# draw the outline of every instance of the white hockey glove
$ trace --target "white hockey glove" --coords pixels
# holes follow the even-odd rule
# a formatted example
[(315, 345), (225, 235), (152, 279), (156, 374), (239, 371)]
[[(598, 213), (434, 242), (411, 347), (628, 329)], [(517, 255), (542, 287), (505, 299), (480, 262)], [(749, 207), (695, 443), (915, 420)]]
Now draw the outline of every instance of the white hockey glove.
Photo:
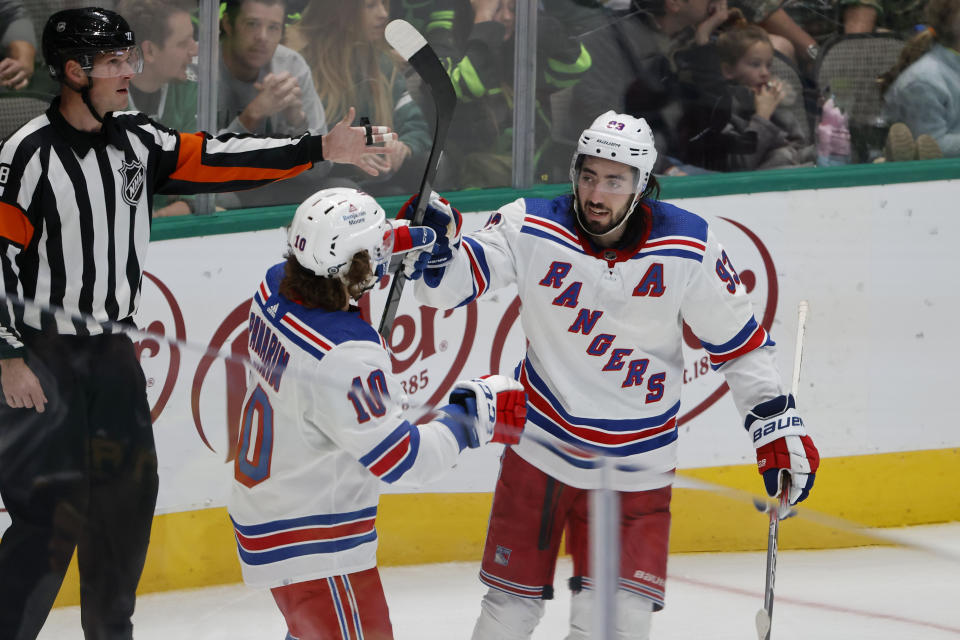
[(806, 433), (803, 422), (796, 410), (793, 395), (783, 395), (761, 403), (749, 411), (745, 423), (745, 428), (750, 434), (756, 450), (759, 472), (763, 477), (766, 490), (769, 496), (776, 497), (780, 494), (782, 471), (790, 473), (790, 491), (789, 500), (791, 505), (803, 501), (812, 489), (819, 464), (819, 453), (812, 440)]
[[(462, 234), (462, 215), (445, 199), (435, 192), (431, 192), (429, 201), (425, 211), (422, 224), (428, 226), (436, 232), (437, 239), (425, 273), (425, 282), (432, 287), (436, 287), (442, 278), (445, 266), (453, 260), (453, 251), (459, 248)], [(402, 206), (396, 217), (400, 220), (412, 218), (419, 200), (419, 195), (414, 195)]]
[(394, 230), (394, 236), (393, 255), (403, 255), (403, 270), (406, 277), (411, 280), (416, 280), (423, 276), (424, 271), (427, 267), (436, 238), (434, 230), (426, 226), (411, 227), (408, 220), (390, 220)]
[(467, 431), (468, 446), (475, 448), (490, 442), (496, 442), (510, 445), (518, 443), (526, 420), (526, 396), (523, 386), (515, 379), (500, 375), (492, 375), (474, 379), (457, 381), (454, 385), (449, 398), (450, 403), (464, 408), (471, 423)]

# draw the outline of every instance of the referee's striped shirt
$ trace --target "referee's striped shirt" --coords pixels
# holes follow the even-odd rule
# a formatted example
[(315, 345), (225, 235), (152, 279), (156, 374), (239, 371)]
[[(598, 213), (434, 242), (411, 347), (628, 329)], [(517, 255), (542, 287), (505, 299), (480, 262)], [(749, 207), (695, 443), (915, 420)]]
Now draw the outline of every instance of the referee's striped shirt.
[(27, 123), (0, 145), (0, 260), (5, 294), (0, 299), (0, 358), (23, 355), (19, 326), (81, 336), (104, 332), (103, 321), (122, 322), (132, 317), (137, 310), (150, 230), (154, 194), (187, 194), (241, 190), (296, 175), (322, 160), (321, 137), (306, 135), (296, 138), (268, 138), (231, 134), (214, 137), (201, 133), (181, 133), (165, 128), (136, 111), (107, 114), (100, 133), (81, 132), (71, 127), (61, 115), (57, 97), (46, 112)]

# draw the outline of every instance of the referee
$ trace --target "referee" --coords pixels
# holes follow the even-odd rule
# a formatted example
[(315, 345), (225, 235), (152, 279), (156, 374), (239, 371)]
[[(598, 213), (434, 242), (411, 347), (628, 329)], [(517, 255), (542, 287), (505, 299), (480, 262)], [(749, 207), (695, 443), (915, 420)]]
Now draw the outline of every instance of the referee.
[(394, 136), (387, 128), (350, 127), (354, 110), (327, 135), (292, 138), (220, 137), (172, 131), (137, 113), (115, 112), (126, 108), (131, 77), (141, 69), (141, 56), (126, 20), (111, 11), (89, 8), (57, 12), (47, 21), (42, 38), (43, 55), (61, 91), (45, 114), (27, 123), (0, 146), (0, 262), (5, 293), (0, 301), (0, 495), (13, 522), (0, 539), (0, 640), (36, 638), (50, 610), (75, 547), (80, 571), (82, 627), (87, 640), (131, 638), (135, 592), (145, 560), (158, 487), (157, 461), (143, 374), (130, 339), (116, 328), (134, 323), (150, 232), (151, 206), (155, 194), (183, 195), (250, 188), (296, 175), (323, 159), (354, 164), (380, 149), (371, 145)]

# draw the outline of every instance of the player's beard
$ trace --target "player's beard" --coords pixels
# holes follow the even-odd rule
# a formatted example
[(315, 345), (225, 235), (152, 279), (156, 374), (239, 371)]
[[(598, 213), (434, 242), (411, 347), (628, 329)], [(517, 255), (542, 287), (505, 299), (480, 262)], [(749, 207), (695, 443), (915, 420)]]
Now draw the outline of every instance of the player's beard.
[[(611, 215), (601, 220), (590, 219), (589, 214), (590, 204), (587, 203), (581, 207), (581, 220), (588, 232), (595, 235), (602, 235), (614, 229), (622, 220), (626, 212), (615, 212), (605, 207), (601, 209)], [(620, 213), (620, 215), (615, 214)]]

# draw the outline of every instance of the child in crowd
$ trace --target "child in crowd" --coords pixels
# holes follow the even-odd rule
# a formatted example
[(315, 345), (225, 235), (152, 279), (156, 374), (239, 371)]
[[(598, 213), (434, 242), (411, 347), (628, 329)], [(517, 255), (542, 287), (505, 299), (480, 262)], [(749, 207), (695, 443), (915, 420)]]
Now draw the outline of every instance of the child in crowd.
[(743, 23), (719, 35), (717, 48), (722, 74), (727, 83), (731, 100), (729, 127), (742, 137), (755, 137), (756, 145), (752, 151), (728, 153), (725, 164), (728, 171), (762, 169), (809, 164), (815, 159), (816, 152), (801, 123), (788, 110), (777, 107), (802, 97), (792, 94), (771, 72), (774, 50), (768, 34), (759, 26)]
[(788, 109), (778, 108), (801, 98), (790, 91), (771, 73), (774, 51), (769, 35), (760, 27), (747, 22), (735, 9), (726, 23), (730, 26), (688, 66), (683, 119), (679, 128), (686, 147), (683, 157), (686, 163), (714, 171), (740, 171), (812, 164), (816, 157), (816, 151), (805, 128)]

